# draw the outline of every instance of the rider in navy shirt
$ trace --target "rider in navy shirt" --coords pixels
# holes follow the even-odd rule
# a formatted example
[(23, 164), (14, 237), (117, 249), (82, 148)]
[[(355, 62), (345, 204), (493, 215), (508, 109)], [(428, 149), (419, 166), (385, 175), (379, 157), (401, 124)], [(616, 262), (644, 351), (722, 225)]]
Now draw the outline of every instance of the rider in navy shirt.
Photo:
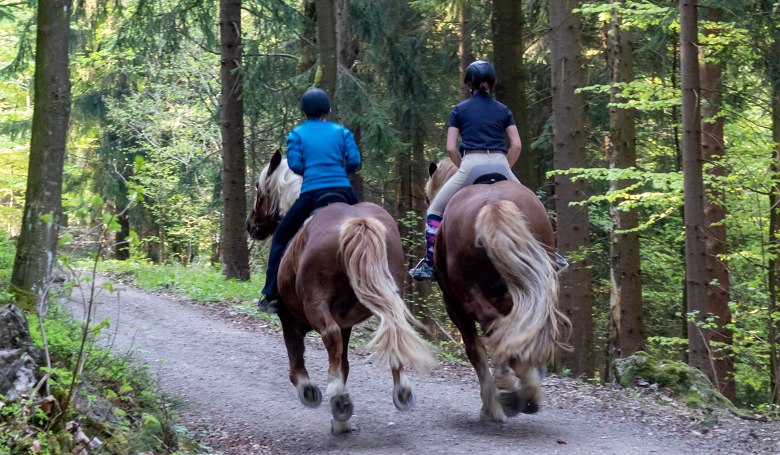
[[(427, 213), (425, 234), (427, 250), (425, 260), (409, 272), (415, 279), (430, 279), (434, 277), (433, 251), (435, 238), (447, 203), (460, 189), (469, 184), (468, 177), (472, 169), (477, 166), (488, 165), (492, 172), (503, 174), (507, 179), (519, 182), (510, 169), (517, 160), (522, 149), (518, 131), (511, 111), (504, 105), (491, 98), (490, 92), (495, 82), (495, 70), (489, 62), (478, 61), (471, 64), (467, 70), (464, 78), (473, 96), (459, 104), (453, 109), (447, 124), (448, 128), (447, 148), (449, 157), (458, 168), (457, 172), (444, 184), (431, 203)], [(505, 136), (509, 138), (510, 148), (506, 147)], [(457, 146), (458, 135), (461, 139), (460, 147)], [(483, 167), (474, 172), (483, 171)]]

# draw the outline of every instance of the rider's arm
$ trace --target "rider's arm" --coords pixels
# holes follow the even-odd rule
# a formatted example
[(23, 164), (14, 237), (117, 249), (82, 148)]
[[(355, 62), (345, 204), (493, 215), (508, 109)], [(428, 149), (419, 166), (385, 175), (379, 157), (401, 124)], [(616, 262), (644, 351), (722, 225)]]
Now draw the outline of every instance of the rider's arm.
[(288, 135), (287, 144), (287, 160), (289, 168), (295, 173), (302, 176), (304, 171), (304, 164), (301, 145), (301, 140), (297, 133), (293, 131)]
[(509, 150), (507, 154), (507, 159), (511, 168), (518, 159), (522, 149), (522, 145), (516, 125), (510, 125), (505, 130), (510, 142), (510, 146)]
[(346, 164), (345, 169), (348, 174), (356, 172), (359, 166), (361, 159), (359, 150), (353, 135), (347, 128), (343, 128), (345, 151)]
[(450, 126), (448, 129), (447, 142), (447, 149), (448, 155), (452, 162), (458, 167), (460, 166), (461, 162), (461, 156), (457, 145), (457, 140), (460, 132), (458, 128)]

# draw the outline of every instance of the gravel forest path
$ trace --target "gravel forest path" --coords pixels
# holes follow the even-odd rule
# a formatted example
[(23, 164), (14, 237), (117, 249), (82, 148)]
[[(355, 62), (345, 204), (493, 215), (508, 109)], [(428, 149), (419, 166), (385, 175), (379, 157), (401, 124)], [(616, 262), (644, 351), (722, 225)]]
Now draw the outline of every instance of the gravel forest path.
[[(189, 428), (202, 428), (209, 442), (230, 453), (469, 454), (483, 453), (586, 454), (658, 454), (780, 452), (775, 444), (777, 425), (738, 421), (724, 422), (713, 431), (697, 431), (697, 424), (678, 407), (640, 401), (625, 391), (596, 387), (564, 378), (548, 377), (545, 381), (545, 401), (537, 415), (520, 415), (501, 425), (478, 420), (481, 403), (476, 376), (470, 366), (446, 362), (429, 377), (411, 375), (419, 402), (411, 413), (400, 414), (391, 403), (392, 378), (389, 369), (380, 369), (371, 364), (366, 350), (350, 349), (351, 368), (347, 388), (354, 403), (353, 432), (337, 436), (330, 435), (329, 405), (312, 410), (303, 407), (288, 379), (288, 362), (281, 334), (262, 321), (234, 314), (229, 306), (199, 305), (179, 298), (147, 292), (129, 285), (119, 285), (120, 296), (101, 294), (96, 319), (110, 318), (113, 348), (119, 353), (133, 349), (136, 358), (157, 366), (162, 390), (182, 397), (191, 405), (182, 415), (182, 423)], [(307, 337), (306, 363), (313, 380), (324, 390), (328, 357), (318, 337)], [(84, 313), (80, 303), (70, 302), (70, 309), (77, 319)]]

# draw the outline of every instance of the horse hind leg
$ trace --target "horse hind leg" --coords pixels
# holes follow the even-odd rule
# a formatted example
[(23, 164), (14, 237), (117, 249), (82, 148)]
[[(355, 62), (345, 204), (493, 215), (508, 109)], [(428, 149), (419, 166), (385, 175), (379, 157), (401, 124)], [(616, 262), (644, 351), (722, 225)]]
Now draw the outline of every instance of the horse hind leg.
[(320, 332), (324, 344), (327, 350), (329, 359), (328, 382), (326, 393), (330, 402), (332, 417), (331, 431), (335, 434), (351, 431), (351, 425), (349, 421), (353, 412), (353, 404), (345, 388), (348, 365), (343, 362), (347, 352), (348, 336), (345, 340), (342, 331), (331, 315), (327, 304), (321, 304), (319, 314), (319, 327), (314, 327)]
[(498, 397), (504, 412), (507, 417), (513, 417), (519, 414), (526, 407), (526, 400), (523, 399), (521, 392), (516, 386), (516, 379), (514, 373), (508, 363), (508, 361), (494, 367), (494, 379), (498, 392)]
[(513, 359), (509, 362), (521, 384), (520, 395), (522, 402), (521, 412), (528, 414), (533, 414), (539, 411), (539, 404), (543, 397), (543, 395), (540, 370), (537, 367), (522, 363), (515, 359)]
[(305, 367), (304, 358), (305, 345), (304, 340), (306, 330), (289, 314), (282, 305), (279, 314), (280, 320), (282, 324), (284, 341), (288, 352), (288, 356), (290, 363), (290, 379), (292, 383), (296, 388), (300, 400), (305, 407), (316, 408), (321, 404), (322, 398), (322, 394), (319, 388), (310, 381), (308, 373)]
[(492, 375), (488, 366), (488, 357), (485, 349), (479, 338), (475, 322), (448, 296), (444, 294), (447, 311), (451, 319), (461, 333), (468, 359), (476, 371), (480, 385), (480, 393), (483, 403), (480, 416), (484, 420), (502, 422), (506, 421), (506, 415), (499, 401), (495, 383)]
[(410, 382), (405, 373), (402, 365), (396, 368), (392, 368), (393, 380), (394, 380), (393, 399), (394, 404), (399, 411), (404, 412), (409, 411), (416, 405), (416, 396)]

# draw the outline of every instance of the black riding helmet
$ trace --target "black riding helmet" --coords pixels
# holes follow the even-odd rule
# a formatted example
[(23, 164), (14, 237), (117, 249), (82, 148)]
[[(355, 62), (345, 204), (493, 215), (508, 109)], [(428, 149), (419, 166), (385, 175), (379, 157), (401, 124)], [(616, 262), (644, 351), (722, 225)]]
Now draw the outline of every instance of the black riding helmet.
[(301, 99), (301, 109), (307, 118), (319, 118), (329, 113), (330, 111), (330, 103), (328, 95), (324, 90), (317, 88), (311, 88), (304, 93)]
[(471, 85), (472, 90), (478, 90), (481, 84), (484, 82), (488, 83), (489, 87), (492, 88), (496, 81), (496, 75), (494, 67), (489, 62), (480, 60), (470, 64), (465, 73), (464, 82)]

